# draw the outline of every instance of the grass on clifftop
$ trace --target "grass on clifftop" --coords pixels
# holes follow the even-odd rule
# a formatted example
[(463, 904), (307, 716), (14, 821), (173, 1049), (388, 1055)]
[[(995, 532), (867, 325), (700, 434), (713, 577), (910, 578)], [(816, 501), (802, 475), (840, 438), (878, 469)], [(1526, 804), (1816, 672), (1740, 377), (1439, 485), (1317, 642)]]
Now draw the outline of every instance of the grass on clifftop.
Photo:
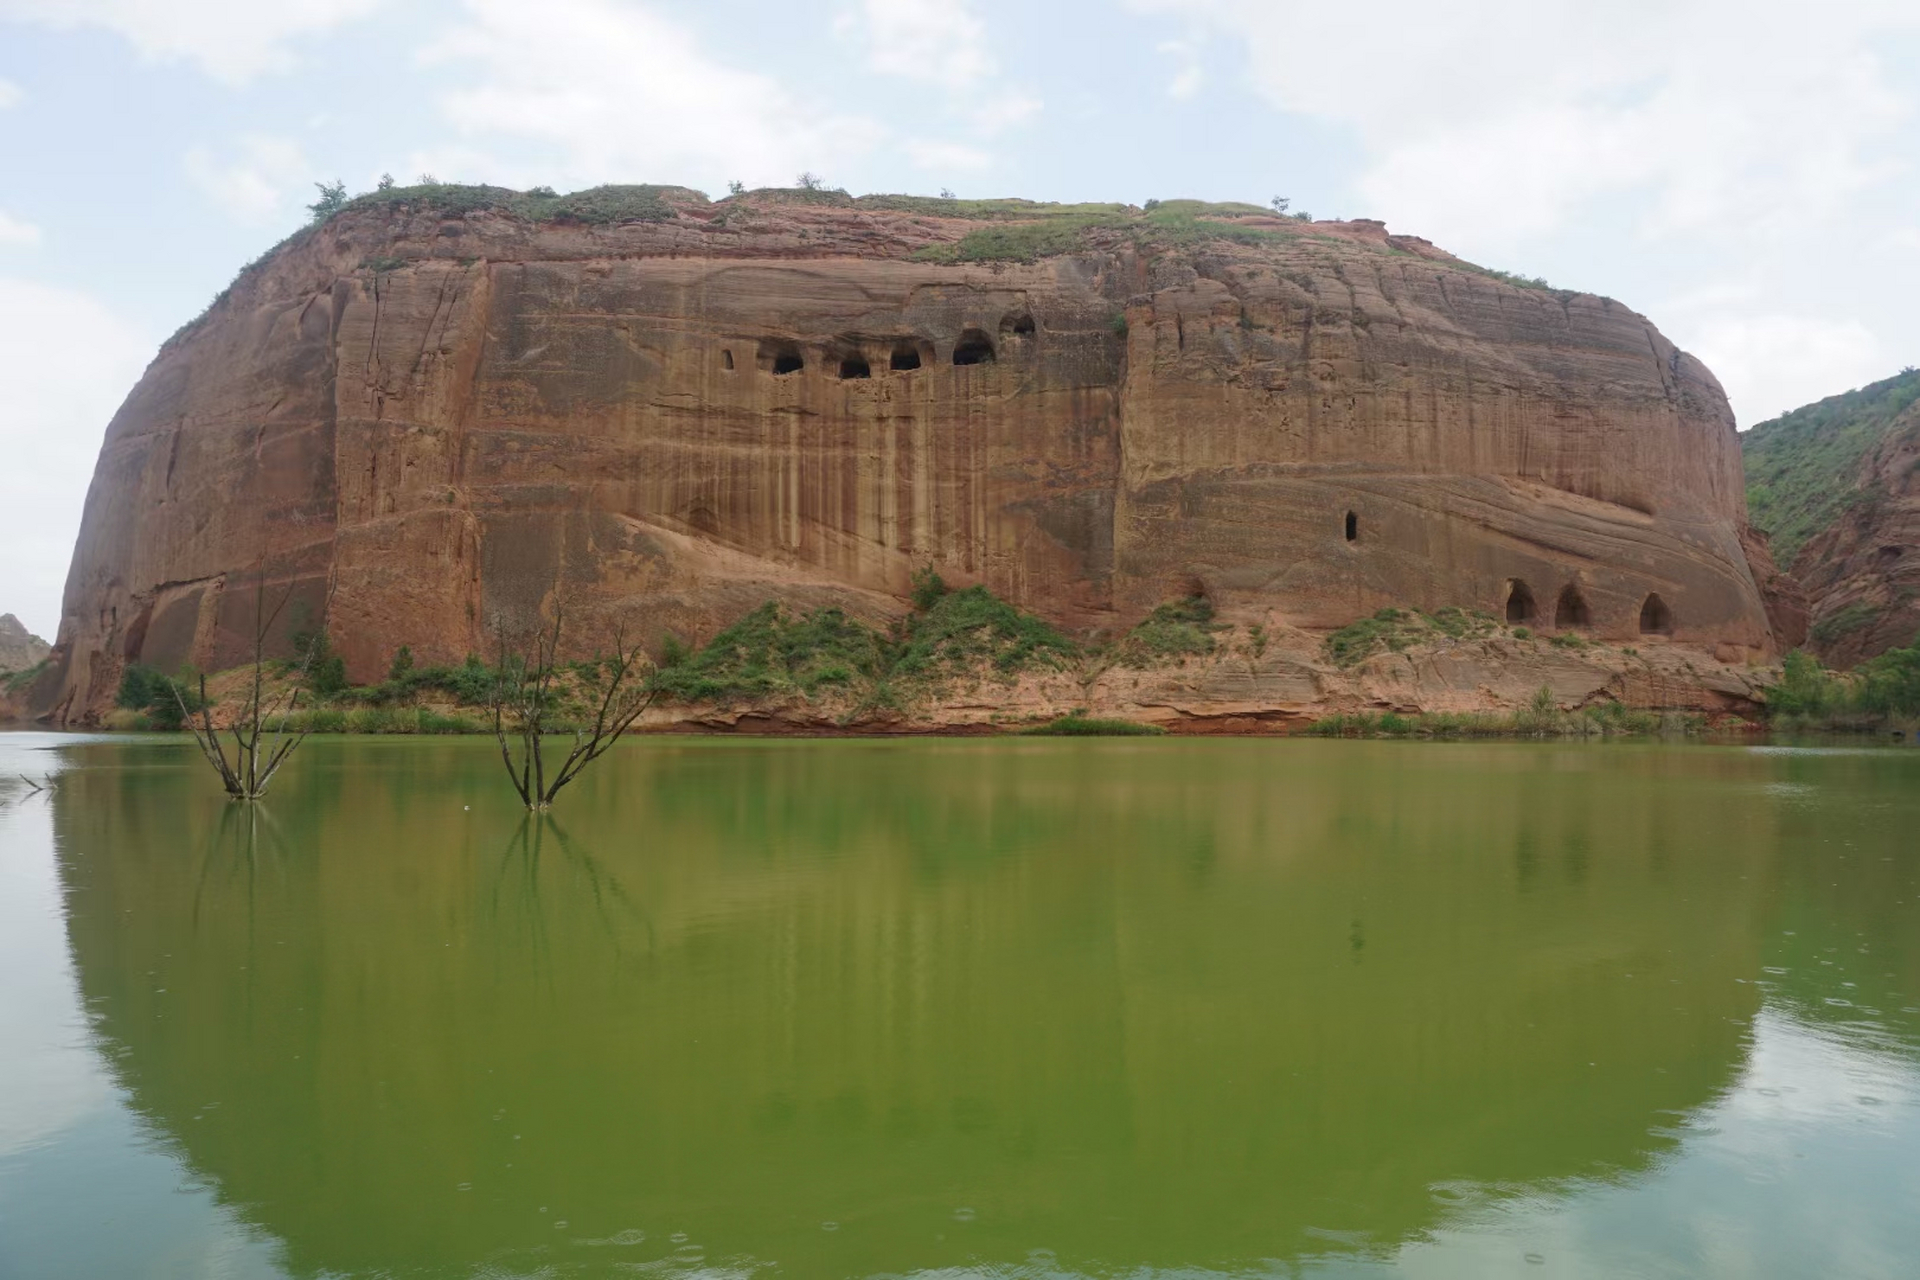
[(1752, 428), (1741, 437), (1751, 522), (1768, 534), (1776, 561), (1782, 569), (1789, 567), (1806, 544), (1858, 503), (1871, 497), (1857, 487), (1860, 468), (1867, 453), (1895, 428), (1895, 422), (1920, 399), (1920, 370), (1910, 369), (1890, 378), (1808, 405)]
[[(1241, 225), (1231, 220), (1248, 216), (1274, 217), (1270, 211), (1249, 205), (1219, 204), (1189, 200), (1152, 201), (1146, 211), (1111, 205), (1039, 205), (988, 215), (996, 217), (1017, 217), (1022, 220), (976, 228), (954, 243), (926, 247), (913, 255), (917, 260), (932, 262), (1032, 262), (1042, 258), (1084, 251), (1100, 240), (1126, 239), (1143, 246), (1163, 248), (1220, 240), (1242, 243), (1270, 243), (1288, 238), (1294, 233), (1272, 227)], [(973, 202), (1003, 205), (1013, 202)], [(950, 216), (974, 216), (949, 212)]]

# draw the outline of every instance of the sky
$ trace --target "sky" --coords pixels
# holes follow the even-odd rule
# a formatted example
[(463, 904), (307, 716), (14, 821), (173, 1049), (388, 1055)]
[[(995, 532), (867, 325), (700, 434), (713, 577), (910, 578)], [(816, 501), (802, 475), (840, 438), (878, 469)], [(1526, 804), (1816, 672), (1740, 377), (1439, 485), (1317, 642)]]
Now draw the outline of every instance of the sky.
[(1286, 198), (1317, 217), (1376, 217), (1473, 261), (1624, 300), (1719, 374), (1742, 427), (1920, 363), (1920, 2), (1905, 0), (1377, 0), (1359, 8), (1313, 0), (181, 0), (0, 0), (0, 607), (52, 640), (80, 509), (104, 427), (165, 336), (200, 312), (241, 266), (301, 224), (318, 180), (369, 190), (382, 174), (570, 190), (608, 182), (788, 185), (804, 170), (851, 191), (1098, 200)]

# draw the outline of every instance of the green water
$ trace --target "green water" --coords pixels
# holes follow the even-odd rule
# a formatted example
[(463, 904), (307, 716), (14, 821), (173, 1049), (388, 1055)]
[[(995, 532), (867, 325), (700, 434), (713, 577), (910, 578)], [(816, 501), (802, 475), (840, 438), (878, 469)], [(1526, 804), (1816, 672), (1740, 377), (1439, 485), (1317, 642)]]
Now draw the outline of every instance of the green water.
[(547, 822), (523, 819), (485, 742), (313, 739), (254, 813), (226, 803), (187, 743), (0, 736), (0, 777), (56, 775), (51, 796), (13, 784), (0, 811), (0, 1277), (1019, 1276), (1912, 1276), (1920, 1248), (1920, 751), (1237, 741), (631, 741), (590, 771)]

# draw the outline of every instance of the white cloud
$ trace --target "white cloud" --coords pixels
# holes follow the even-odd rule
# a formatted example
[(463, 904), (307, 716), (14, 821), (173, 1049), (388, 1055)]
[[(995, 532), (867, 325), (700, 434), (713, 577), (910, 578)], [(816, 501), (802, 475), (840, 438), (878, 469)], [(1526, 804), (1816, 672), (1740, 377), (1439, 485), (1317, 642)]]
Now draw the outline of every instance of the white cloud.
[(1193, 41), (1177, 40), (1164, 42), (1157, 46), (1157, 51), (1174, 59), (1177, 69), (1167, 88), (1167, 95), (1177, 100), (1192, 98), (1205, 84), (1205, 74), (1200, 62), (1198, 46)]
[(975, 172), (991, 167), (993, 160), (991, 154), (979, 148), (962, 143), (935, 141), (911, 140), (904, 145), (908, 155), (918, 167), (931, 171), (948, 171), (955, 170)]
[(1043, 108), (1043, 102), (1040, 98), (1016, 89), (999, 88), (972, 110), (971, 123), (983, 135), (991, 136), (1031, 118)]
[(13, 217), (4, 210), (0, 210), (0, 247), (21, 247), (37, 245), (41, 241), (42, 233), (39, 226)]
[(5, 109), (13, 106), (21, 100), (24, 94), (17, 84), (4, 78), (0, 78), (0, 109)]
[(875, 71), (939, 85), (949, 89), (964, 89), (995, 74), (996, 64), (988, 50), (986, 27), (964, 0), (864, 0), (857, 10), (842, 15), (835, 26), (843, 33), (864, 37), (869, 49), (869, 64)]
[(1746, 428), (1808, 402), (1888, 376), (1898, 362), (1860, 321), (1780, 314), (1756, 314), (1732, 310), (1686, 322), (1690, 347), (1726, 385), (1739, 423)]
[(479, 142), (476, 161), (514, 138), (539, 145), (541, 172), (516, 173), (512, 161), (495, 156), (487, 171), (527, 181), (572, 184), (614, 181), (684, 181), (714, 184), (734, 176), (755, 183), (787, 184), (801, 170), (815, 170), (832, 180), (836, 163), (865, 153), (882, 133), (869, 120), (812, 110), (771, 78), (719, 63), (705, 53), (687, 30), (645, 6), (602, 0), (551, 0), (536, 7), (512, 0), (466, 0), (467, 18), (426, 54), (427, 62), (460, 64), (465, 86), (442, 95), (441, 109), (458, 131)]
[(34, 632), (52, 640), (58, 625), (61, 597), (86, 491), (105, 427), (155, 349), (152, 339), (99, 301), (79, 291), (0, 276), (0, 385), (8, 388), (6, 412), (0, 415), (0, 453), (10, 460), (0, 471), (0, 557), (0, 612), (14, 612)]
[(237, 221), (250, 224), (272, 222), (301, 204), (312, 202), (312, 168), (298, 144), (288, 139), (262, 134), (245, 134), (237, 141), (238, 156), (222, 161), (205, 147), (191, 148), (183, 159), (189, 177), (198, 188)]
[[(1620, 277), (1644, 277), (1657, 259), (1676, 288), (1739, 287), (1752, 295), (1748, 309), (1695, 309), (1683, 335), (1718, 372), (1744, 422), (1891, 370), (1870, 364), (1890, 357), (1858, 315), (1831, 297), (1832, 281), (1886, 277), (1875, 247), (1912, 206), (1919, 86), (1890, 67), (1896, 37), (1920, 32), (1920, 6), (1909, 0), (1851, 0), (1813, 10), (1793, 0), (1489, 0), (1466, 6), (1436, 6), (1425, 0), (1379, 0), (1367, 10), (1367, 39), (1353, 39), (1351, 12), (1308, 0), (1123, 0), (1137, 12), (1171, 15), (1195, 30), (1238, 40), (1252, 88), (1279, 109), (1342, 127), (1361, 144), (1357, 214), (1380, 217), (1473, 259), (1519, 268), (1548, 256)], [(1911, 324), (1882, 307), (1870, 317), (1889, 330)], [(1604, 289), (1606, 277), (1578, 281)]]
[(230, 84), (242, 84), (264, 73), (288, 70), (296, 62), (288, 46), (297, 37), (319, 33), (373, 12), (384, 0), (0, 0), (0, 17), (28, 21), (58, 29), (89, 27), (108, 29), (130, 41), (143, 56), (158, 61), (191, 61), (210, 75)]
[(1855, 0), (1810, 14), (1798, 5), (1735, 0), (1490, 0), (1468, 9), (1410, 0), (1382, 0), (1369, 10), (1369, 39), (1353, 41), (1348, 11), (1302, 0), (1130, 0), (1136, 9), (1179, 13), (1244, 40), (1253, 87), (1279, 108), (1352, 126), (1372, 157), (1360, 188), (1378, 209), (1438, 237), (1516, 237), (1560, 228), (1583, 203), (1638, 190), (1651, 197), (1640, 223), (1647, 234), (1697, 230), (1777, 207), (1805, 214), (1834, 210), (1889, 171), (1874, 153), (1903, 143), (1911, 104), (1875, 57), (1878, 40), (1896, 29), (1920, 30), (1920, 7), (1903, 0)]

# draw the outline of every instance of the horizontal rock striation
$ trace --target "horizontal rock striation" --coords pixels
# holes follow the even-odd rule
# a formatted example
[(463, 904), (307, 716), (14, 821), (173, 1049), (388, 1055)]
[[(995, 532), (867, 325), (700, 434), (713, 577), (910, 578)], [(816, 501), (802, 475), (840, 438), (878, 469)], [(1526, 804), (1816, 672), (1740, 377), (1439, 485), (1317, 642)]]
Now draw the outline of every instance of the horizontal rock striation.
[(293, 631), (325, 628), (356, 678), (376, 677), (402, 643), (422, 661), (455, 661), (562, 605), (577, 649), (591, 649), (618, 626), (699, 641), (770, 595), (882, 617), (898, 612), (918, 566), (992, 590), (1071, 629), (1119, 631), (1165, 599), (1203, 593), (1226, 615), (1258, 613), (1306, 630), (1334, 628), (1384, 606), (1477, 608), (1536, 627), (1695, 645), (1740, 662), (1772, 652), (1768, 616), (1747, 554), (1740, 454), (1726, 400), (1710, 372), (1617, 301), (1515, 285), (1372, 222), (1307, 224), (1247, 215), (1198, 220), (1174, 237), (1112, 219), (1083, 228), (1069, 252), (967, 262), (980, 220), (939, 216), (938, 203), (816, 202), (762, 195), (715, 203), (670, 190), (646, 222), (538, 221), (504, 206), (450, 209), (425, 199), (351, 208), (273, 253), (163, 349), (108, 428), (76, 548), (52, 672), (34, 692), (40, 714), (75, 721), (98, 713), (126, 662), (216, 669), (245, 659), (259, 601), (280, 602), (268, 644), (283, 652)]

